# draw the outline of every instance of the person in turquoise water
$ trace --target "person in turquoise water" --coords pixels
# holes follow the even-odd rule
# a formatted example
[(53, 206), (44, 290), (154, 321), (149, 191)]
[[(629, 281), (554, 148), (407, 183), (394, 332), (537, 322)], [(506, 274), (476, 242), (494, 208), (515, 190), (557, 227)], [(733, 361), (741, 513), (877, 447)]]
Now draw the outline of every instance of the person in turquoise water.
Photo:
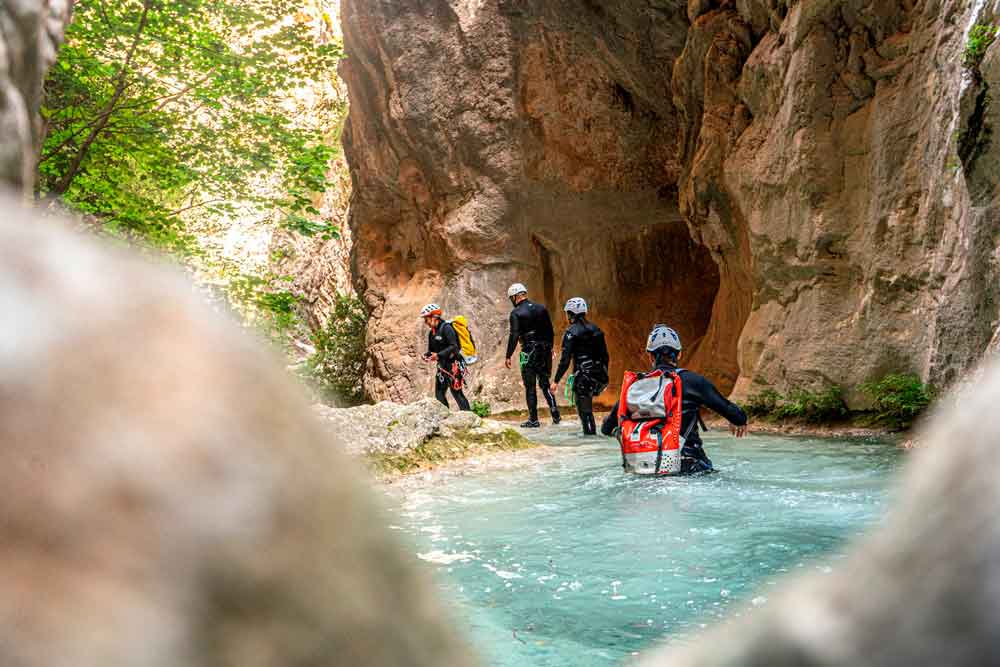
[(573, 393), (577, 410), (585, 435), (596, 435), (596, 423), (593, 413), (593, 398), (603, 392), (608, 383), (608, 370), (609, 356), (604, 334), (598, 326), (587, 319), (588, 305), (584, 299), (577, 297), (568, 300), (564, 308), (570, 325), (563, 336), (561, 358), (550, 391), (554, 396), (557, 391), (557, 386), (572, 362), (574, 371), (573, 378)]
[[(650, 357), (654, 371), (675, 372), (680, 376), (682, 388), (682, 414), (680, 432), (686, 435), (681, 453), (681, 473), (709, 472), (714, 470), (712, 462), (705, 453), (699, 431), (700, 408), (706, 407), (726, 418), (731, 423), (731, 430), (736, 437), (743, 437), (747, 431), (748, 416), (739, 406), (726, 399), (708, 379), (698, 373), (678, 367), (683, 348), (679, 336), (672, 328), (658, 323), (648, 336), (646, 349)], [(619, 426), (618, 419), (619, 404), (617, 403), (603, 422), (601, 431), (604, 435), (611, 436)]]

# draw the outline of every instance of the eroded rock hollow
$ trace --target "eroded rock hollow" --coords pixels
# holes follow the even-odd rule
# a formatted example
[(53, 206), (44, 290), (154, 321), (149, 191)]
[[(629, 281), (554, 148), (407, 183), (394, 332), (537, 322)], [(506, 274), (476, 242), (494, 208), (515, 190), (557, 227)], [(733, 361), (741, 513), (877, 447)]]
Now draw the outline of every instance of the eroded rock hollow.
[(351, 212), (355, 282), (372, 311), (366, 391), (375, 398), (408, 399), (425, 392), (428, 379), (416, 360), (423, 339), (417, 312), (426, 301), (441, 301), (448, 312), (471, 315), (486, 359), (473, 378), (473, 392), (517, 404), (518, 378), (502, 369), (508, 283), (522, 281), (555, 313), (569, 296), (590, 300), (593, 318), (609, 332), (614, 376), (642, 363), (641, 343), (651, 324), (665, 320), (679, 329), (687, 347), (686, 364), (742, 395), (762, 389), (845, 387), (850, 402), (859, 403), (858, 384), (889, 372), (915, 372), (936, 384), (947, 384), (979, 358), (997, 329), (997, 233), (988, 88), (994, 79), (995, 47), (978, 68), (963, 67), (963, 52), (970, 27), (993, 16), (990, 4), (952, 0), (821, 1), (767, 0), (489, 0), (345, 1), (342, 12), (348, 59), (343, 68), (353, 106), (344, 141), (355, 191)]

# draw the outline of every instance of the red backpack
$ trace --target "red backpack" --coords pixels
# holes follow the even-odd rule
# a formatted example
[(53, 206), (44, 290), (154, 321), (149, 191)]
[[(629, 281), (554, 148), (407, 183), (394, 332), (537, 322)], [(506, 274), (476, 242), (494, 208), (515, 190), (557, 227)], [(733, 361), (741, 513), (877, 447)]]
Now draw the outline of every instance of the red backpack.
[(682, 418), (682, 381), (677, 371), (656, 371), (649, 373), (638, 373), (629, 371), (625, 373), (618, 407), (619, 439), (625, 469), (636, 474), (649, 475), (663, 475), (676, 474), (681, 471), (681, 451), (684, 439), (680, 433)]

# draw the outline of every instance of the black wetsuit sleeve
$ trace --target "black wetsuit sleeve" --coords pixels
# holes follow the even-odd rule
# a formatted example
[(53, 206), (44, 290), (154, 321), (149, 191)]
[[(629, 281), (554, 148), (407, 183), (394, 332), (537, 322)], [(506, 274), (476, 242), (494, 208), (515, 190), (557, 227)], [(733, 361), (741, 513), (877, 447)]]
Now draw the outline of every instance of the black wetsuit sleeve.
[(454, 329), (450, 324), (442, 324), (442, 328), (441, 333), (448, 345), (438, 353), (438, 358), (449, 360), (457, 355), (460, 350), (457, 334)]
[(550, 314), (544, 306), (539, 306), (542, 310), (540, 318), (541, 322), (539, 333), (539, 339), (542, 343), (547, 342), (549, 346), (553, 346), (555, 334)]
[(597, 352), (597, 355), (602, 365), (606, 368), (609, 366), (609, 353), (607, 347), (605, 335), (601, 335), (598, 337), (599, 341), (599, 348)]
[(573, 346), (575, 338), (568, 329), (562, 340), (562, 349), (560, 361), (553, 382), (558, 384), (568, 369), (573, 356)]
[(605, 418), (602, 423), (601, 430), (602, 434), (608, 436), (612, 436), (615, 430), (618, 426), (618, 418), (619, 402), (616, 402), (610, 412)]
[(732, 424), (736, 426), (742, 426), (747, 424), (748, 418), (746, 414), (740, 407), (726, 399), (709, 380), (701, 376), (694, 376), (698, 391), (702, 399), (702, 404), (725, 418)]
[(427, 346), (427, 350), (424, 356), (430, 356), (432, 353), (432, 346), (434, 335), (433, 330), (429, 330), (428, 333)]
[(518, 342), (519, 332), (519, 319), (516, 312), (512, 311), (509, 320), (509, 329), (510, 329), (506, 355), (506, 359), (510, 359), (514, 353)]

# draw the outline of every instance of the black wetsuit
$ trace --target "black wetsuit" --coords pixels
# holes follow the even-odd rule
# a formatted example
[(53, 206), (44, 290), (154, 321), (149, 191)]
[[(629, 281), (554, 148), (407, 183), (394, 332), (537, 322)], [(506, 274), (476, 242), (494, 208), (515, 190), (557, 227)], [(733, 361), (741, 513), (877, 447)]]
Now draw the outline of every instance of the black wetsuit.
[(596, 435), (596, 424), (593, 414), (593, 397), (601, 392), (607, 386), (609, 357), (604, 334), (597, 325), (581, 318), (573, 322), (563, 335), (561, 359), (553, 381), (558, 384), (568, 369), (572, 360), (575, 376), (573, 387), (576, 407), (585, 434)]
[[(690, 370), (678, 369), (682, 385), (682, 412), (681, 435), (687, 434), (682, 454), (682, 473), (709, 471), (713, 469), (711, 461), (704, 452), (699, 430), (699, 408), (706, 407), (724, 417), (734, 426), (745, 426), (748, 420), (746, 413), (738, 406), (725, 398), (708, 379)], [(617, 413), (619, 405), (616, 403), (610, 414), (606, 417), (602, 425), (602, 433), (611, 436), (618, 425)], [(676, 368), (666, 364), (657, 365), (658, 370), (668, 371)]]
[(435, 396), (443, 405), (448, 406), (447, 393), (449, 388), (460, 410), (468, 412), (471, 408), (460, 386), (457, 390), (454, 385), (456, 377), (460, 379), (464, 372), (461, 354), (461, 349), (457, 334), (451, 324), (441, 321), (437, 328), (428, 331), (428, 344), (427, 353), (437, 353), (437, 369), (435, 383)]
[(512, 358), (519, 341), (522, 353), (528, 356), (521, 369), (530, 421), (538, 421), (536, 385), (540, 388), (552, 415), (553, 421), (558, 422), (560, 418), (556, 402), (549, 389), (552, 363), (552, 353), (554, 332), (550, 316), (545, 307), (525, 299), (513, 309), (510, 316), (510, 332), (507, 349), (506, 358)]

